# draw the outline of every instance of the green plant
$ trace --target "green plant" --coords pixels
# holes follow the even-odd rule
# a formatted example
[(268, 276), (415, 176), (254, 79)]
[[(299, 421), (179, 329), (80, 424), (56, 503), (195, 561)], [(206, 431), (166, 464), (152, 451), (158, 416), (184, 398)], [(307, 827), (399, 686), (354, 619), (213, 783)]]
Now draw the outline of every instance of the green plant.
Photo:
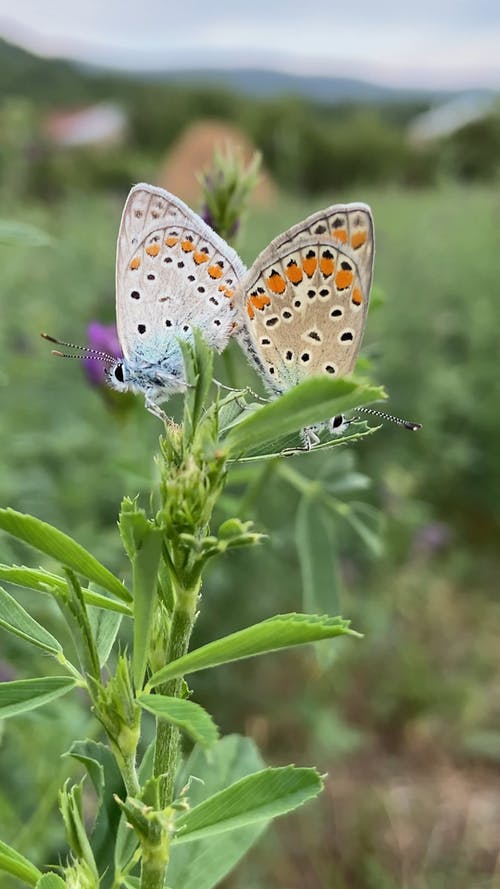
[[(45, 874), (6, 844), (0, 846), (0, 868), (31, 886), (135, 886), (139, 868), (141, 887), (163, 887), (166, 873), (170, 887), (212, 886), (233, 866), (270, 820), (302, 804), (320, 791), (323, 782), (314, 768), (265, 768), (252, 744), (240, 738), (219, 739), (213, 718), (191, 699), (186, 677), (193, 672), (288, 647), (354, 633), (343, 618), (301, 614), (279, 615), (188, 651), (192, 628), (196, 618), (203, 575), (207, 563), (232, 548), (257, 545), (262, 537), (240, 518), (225, 519), (215, 533), (211, 527), (212, 512), (223, 491), (229, 468), (235, 462), (275, 456), (282, 447), (281, 441), (300, 427), (380, 397), (380, 391), (348, 380), (310, 379), (271, 404), (249, 410), (243, 391), (210, 400), (213, 355), (197, 334), (194, 347), (182, 345), (188, 385), (181, 426), (169, 421), (158, 459), (159, 482), (148, 514), (135, 499), (123, 498), (118, 529), (131, 566), (131, 589), (73, 539), (37, 518), (9, 509), (0, 509), (0, 528), (59, 563), (61, 571), (1, 565), (1, 579), (52, 596), (70, 632), (76, 656), (3, 589), (0, 593), (0, 623), (5, 629), (53, 656), (60, 674), (4, 682), (0, 688), (0, 717), (14, 716), (54, 700), (76, 688), (85, 689), (107, 741), (74, 741), (69, 754), (84, 764), (96, 794), (96, 816), (92, 830), (86, 828), (82, 812), (82, 784), (65, 784), (58, 797), (70, 852), (66, 865)], [(139, 752), (145, 711), (156, 717), (155, 740)], [(197, 745), (179, 774), (180, 731)], [(122, 621), (132, 621), (131, 643), (124, 647), (117, 640)], [(194, 844), (187, 858), (182, 851), (186, 844)], [(363, 427), (349, 438), (367, 434)]]

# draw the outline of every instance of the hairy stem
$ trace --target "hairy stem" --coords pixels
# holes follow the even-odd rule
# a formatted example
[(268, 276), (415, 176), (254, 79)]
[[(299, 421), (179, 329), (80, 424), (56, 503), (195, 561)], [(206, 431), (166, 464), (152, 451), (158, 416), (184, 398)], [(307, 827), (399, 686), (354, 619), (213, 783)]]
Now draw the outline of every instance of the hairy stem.
[[(174, 800), (174, 787), (179, 751), (180, 732), (178, 728), (165, 720), (158, 717), (154, 767), (154, 776), (163, 776), (160, 785), (160, 804), (162, 808), (167, 806)], [(182, 607), (178, 604), (173, 611), (167, 657), (167, 664), (187, 653), (195, 615), (195, 610), (198, 593), (198, 589), (182, 597)], [(181, 697), (183, 679), (179, 677), (168, 681), (157, 688), (159, 694), (177, 697)]]
[(158, 825), (156, 830), (152, 828), (148, 840), (142, 843), (141, 876), (140, 889), (163, 889), (166, 869), (169, 858), (169, 840), (167, 832)]
[(135, 753), (130, 755), (124, 756), (120, 752), (115, 750), (114, 753), (118, 765), (126, 788), (127, 796), (137, 797), (140, 793), (140, 785), (136, 768), (136, 757)]

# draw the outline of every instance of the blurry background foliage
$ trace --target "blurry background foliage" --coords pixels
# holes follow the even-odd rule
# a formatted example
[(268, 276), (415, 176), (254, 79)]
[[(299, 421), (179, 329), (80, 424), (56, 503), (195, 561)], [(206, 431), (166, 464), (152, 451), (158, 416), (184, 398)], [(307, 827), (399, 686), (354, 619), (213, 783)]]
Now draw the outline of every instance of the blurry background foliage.
[[(188, 125), (207, 117), (234, 123), (260, 151), (273, 188), (268, 202), (254, 204), (238, 246), (248, 264), (270, 239), (313, 210), (339, 200), (364, 200), (373, 207), (377, 240), (375, 291), (364, 348), (375, 380), (388, 387), (391, 411), (425, 424), (416, 436), (388, 426), (353, 449), (236, 469), (223, 504), (233, 513), (236, 501), (270, 539), (258, 552), (232, 554), (208, 576), (197, 642), (303, 604), (304, 534), (320, 522), (318, 563), (331, 566), (331, 586), (322, 590), (321, 606), (350, 618), (366, 638), (338, 643), (333, 664), (304, 651), (246, 662), (195, 679), (197, 693), (225, 731), (245, 731), (256, 738), (269, 762), (317, 763), (330, 777), (320, 803), (278, 825), (224, 885), (260, 889), (303, 885), (311, 889), (437, 889), (500, 885), (500, 699), (498, 694), (500, 441), (498, 331), (500, 118), (494, 106), (483, 118), (423, 144), (408, 139), (408, 124), (430, 104), (424, 99), (329, 105), (287, 95), (259, 101), (218, 87), (91, 76), (66, 63), (42, 61), (5, 44), (0, 45), (0, 260), (1, 264), (0, 367), (0, 504), (31, 512), (76, 537), (115, 571), (125, 570), (115, 523), (121, 496), (149, 490), (160, 427), (137, 400), (114, 403), (90, 386), (79, 363), (52, 359), (39, 331), (83, 343), (89, 321), (114, 322), (114, 248), (123, 199), (133, 181), (162, 183), (170, 150)], [(74, 737), (99, 734), (74, 697), (4, 724), (0, 762), (0, 837), (37, 860), (57, 861), (62, 853), (62, 825), (50, 807), (56, 789), (77, 766), (62, 755)], [(120, 144), (66, 148), (51, 138), (46, 122), (52, 114), (105, 101), (118, 103), (128, 123)], [(359, 522), (330, 521), (296, 487), (293, 471), (332, 489), (342, 502), (364, 501), (350, 510)], [(0, 678), (29, 677), (52, 666), (2, 630)], [(217, 367), (217, 377), (259, 385), (235, 346)], [(30, 562), (31, 555), (15, 541), (2, 537), (0, 561)], [(50, 628), (59, 619), (42, 596), (31, 613)]]

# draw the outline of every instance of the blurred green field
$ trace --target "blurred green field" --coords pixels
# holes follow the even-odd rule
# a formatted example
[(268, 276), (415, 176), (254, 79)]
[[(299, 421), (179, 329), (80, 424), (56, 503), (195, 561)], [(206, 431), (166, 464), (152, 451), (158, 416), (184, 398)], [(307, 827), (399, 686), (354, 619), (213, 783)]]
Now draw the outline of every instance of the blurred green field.
[[(358, 470), (371, 477), (374, 487), (363, 496), (384, 515), (384, 551), (378, 559), (345, 529), (336, 543), (341, 555), (340, 609), (366, 637), (361, 641), (342, 640), (334, 663), (324, 670), (310, 652), (282, 655), (223, 669), (192, 683), (224, 731), (246, 731), (255, 737), (269, 762), (315, 764), (330, 776), (321, 802), (277, 826), (226, 883), (235, 889), (306, 886), (310, 889), (438, 889), (500, 886), (499, 701), (497, 686), (500, 452), (498, 349), (500, 310), (498, 302), (500, 193), (493, 187), (445, 185), (430, 191), (366, 188), (307, 201), (282, 197), (272, 209), (251, 212), (239, 250), (248, 264), (273, 236), (312, 211), (337, 200), (364, 200), (373, 207), (377, 242), (375, 295), (364, 344), (374, 381), (385, 385), (390, 395), (389, 410), (425, 424), (416, 436), (388, 426), (351, 451)], [(155, 476), (154, 455), (160, 428), (138, 400), (130, 410), (119, 411), (88, 385), (79, 363), (53, 359), (40, 331), (82, 344), (89, 320), (114, 321), (114, 248), (123, 195), (74, 192), (52, 204), (5, 204), (2, 216), (36, 225), (52, 238), (50, 245), (0, 245), (1, 276), (0, 365), (2, 420), (0, 427), (0, 504), (33, 513), (67, 531), (118, 573), (126, 568), (115, 525), (121, 496), (148, 491)], [(197, 639), (208, 639), (279, 611), (301, 609), (301, 586), (293, 524), (299, 497), (275, 465), (252, 466), (253, 496), (246, 499), (246, 515), (271, 537), (261, 550), (228, 557), (208, 577)], [(96, 725), (85, 726), (85, 707), (66, 702), (3, 724), (0, 836), (47, 861), (61, 855), (62, 832), (49, 803), (72, 766), (58, 759), (76, 732), (97, 734)], [(52, 669), (3, 632), (0, 668), (6, 679), (13, 663), (19, 679)], [(235, 345), (228, 359), (220, 361), (216, 376), (230, 382), (257, 382)], [(295, 465), (310, 478), (324, 476), (339, 452), (298, 457)], [(2, 537), (0, 561), (34, 563), (31, 552)], [(38, 804), (54, 826), (52, 847), (47, 848), (33, 829)], [(59, 620), (44, 600), (36, 604), (47, 623)], [(237, 476), (226, 497), (236, 499), (241, 495), (241, 477)], [(32, 761), (33, 774), (20, 766), (19, 749)]]

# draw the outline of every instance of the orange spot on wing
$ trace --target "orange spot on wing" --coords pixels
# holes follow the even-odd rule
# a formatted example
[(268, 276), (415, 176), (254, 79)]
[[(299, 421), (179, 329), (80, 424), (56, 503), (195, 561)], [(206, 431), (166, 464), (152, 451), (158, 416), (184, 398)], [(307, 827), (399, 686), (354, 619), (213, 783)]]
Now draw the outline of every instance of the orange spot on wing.
[(253, 320), (255, 316), (255, 314), (250, 298), (247, 302), (246, 309), (248, 315), (251, 320)]
[(288, 278), (293, 284), (297, 284), (301, 282), (303, 278), (303, 272), (295, 262), (286, 268), (286, 274)]
[(282, 294), (286, 289), (286, 282), (282, 276), (278, 273), (272, 273), (267, 279), (267, 283), (269, 288), (272, 292), (278, 294)]
[(129, 269), (134, 270), (138, 269), (140, 267), (141, 261), (139, 257), (136, 257), (130, 262)]
[(168, 236), (165, 240), (165, 245), (169, 247), (173, 247), (174, 246), (178, 243), (179, 239), (178, 237), (174, 236)]
[(228, 288), (226, 284), (222, 284), (218, 286), (218, 291), (228, 298), (232, 297), (234, 293), (234, 291)]
[(334, 238), (342, 243), (347, 243), (347, 233), (346, 229), (338, 229), (332, 228), (332, 235)]
[(334, 268), (334, 262), (333, 258), (322, 257), (320, 261), (320, 269), (324, 277), (328, 277), (333, 274)]
[(358, 249), (365, 244), (367, 239), (367, 235), (366, 231), (359, 231), (352, 234), (351, 240), (351, 245), (354, 249)]
[(310, 258), (305, 258), (302, 263), (303, 269), (306, 274), (310, 279), (316, 270), (317, 266), (317, 257), (312, 257)]
[(356, 286), (353, 290), (351, 298), (352, 302), (356, 305), (360, 305), (363, 301), (363, 297), (361, 292)]
[(190, 252), (194, 250), (194, 246), (192, 242), (191, 241), (186, 239), (181, 242), (181, 247), (184, 253), (185, 252)]
[(208, 261), (209, 257), (207, 253), (206, 253), (202, 251), (199, 252), (197, 251), (193, 253), (193, 257), (194, 261), (196, 264), (200, 264)]
[(149, 256), (154, 257), (155, 257), (159, 254), (160, 250), (160, 248), (158, 244), (153, 244), (146, 248), (146, 252)]
[(262, 295), (251, 296), (249, 301), (250, 301), (255, 309), (261, 310), (270, 305), (272, 300), (266, 294)]
[(214, 279), (220, 278), (223, 274), (223, 270), (217, 265), (211, 265), (213, 266), (209, 266), (207, 270), (210, 277)]
[(353, 275), (352, 271), (344, 270), (343, 269), (338, 271), (335, 278), (335, 282), (337, 289), (342, 290), (347, 289), (352, 283), (353, 279)]

